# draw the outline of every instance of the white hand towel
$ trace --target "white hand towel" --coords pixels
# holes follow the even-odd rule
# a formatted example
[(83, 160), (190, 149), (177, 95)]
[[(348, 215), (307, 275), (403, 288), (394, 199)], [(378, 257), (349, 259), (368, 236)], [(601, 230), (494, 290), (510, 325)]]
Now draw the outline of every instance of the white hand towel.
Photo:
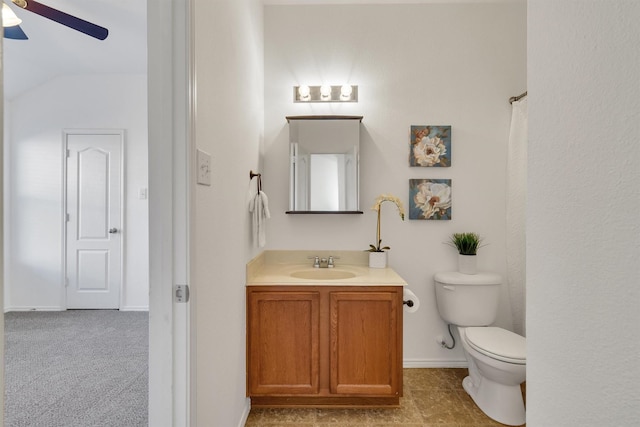
[(253, 215), (253, 240), (256, 247), (264, 247), (266, 242), (265, 229), (265, 225), (264, 223), (266, 219), (270, 218), (270, 212), (268, 206), (268, 197), (263, 191), (259, 191), (250, 203), (249, 210)]
[(268, 206), (268, 199), (267, 194), (260, 190), (259, 195), (261, 196), (263, 209), (265, 219), (269, 219), (270, 217), (270, 212)]

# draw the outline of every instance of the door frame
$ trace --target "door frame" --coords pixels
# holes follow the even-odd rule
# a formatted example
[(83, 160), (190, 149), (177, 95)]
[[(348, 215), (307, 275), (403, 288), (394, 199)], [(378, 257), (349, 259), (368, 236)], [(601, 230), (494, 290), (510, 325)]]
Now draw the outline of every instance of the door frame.
[[(126, 134), (124, 129), (62, 129), (62, 164), (62, 176), (63, 181), (62, 186), (62, 243), (62, 259), (61, 298), (63, 311), (68, 308), (67, 296), (68, 288), (68, 252), (67, 254), (68, 244), (67, 239), (68, 223), (67, 219), (68, 209), (68, 203), (67, 199), (68, 193), (68, 156), (67, 152), (68, 148), (68, 135), (117, 135), (120, 139), (120, 177), (120, 219), (119, 230), (126, 230), (126, 219), (125, 214), (126, 210), (125, 183), (126, 176), (125, 171), (126, 164), (125, 147), (125, 138)], [(125, 252), (126, 248), (124, 234), (120, 233), (120, 260), (118, 309), (124, 306), (123, 299), (125, 284), (125, 277), (124, 273), (126, 256)]]
[[(174, 302), (174, 285), (179, 284), (190, 284), (189, 236), (193, 153), (191, 139), (193, 134), (195, 78), (193, 74), (193, 36), (191, 26), (194, 0), (171, 0), (159, 2), (147, 0), (148, 97), (149, 215), (149, 352), (154, 355), (149, 360), (149, 426), (170, 424), (176, 427), (196, 426), (195, 304)], [(191, 288), (191, 301), (195, 298), (195, 289)]]

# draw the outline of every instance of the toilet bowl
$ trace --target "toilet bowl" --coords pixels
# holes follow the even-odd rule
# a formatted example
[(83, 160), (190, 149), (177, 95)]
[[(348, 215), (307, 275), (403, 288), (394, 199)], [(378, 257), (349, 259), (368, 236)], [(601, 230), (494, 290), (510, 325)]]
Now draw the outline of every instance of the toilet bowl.
[(518, 426), (526, 422), (525, 409), (520, 386), (526, 379), (526, 338), (501, 328), (493, 327), (457, 327), (468, 364), (469, 375), (463, 381), (463, 387), (481, 410), (491, 418), (504, 424)]
[(463, 387), (481, 410), (491, 418), (503, 424), (516, 426), (524, 424), (526, 420), (525, 410), (520, 385), (526, 378), (526, 338), (498, 327), (490, 326), (495, 320), (497, 313), (501, 276), (491, 273), (483, 273), (468, 275), (455, 272), (435, 274), (436, 300), (440, 315), (447, 323), (457, 326), (468, 367), (469, 374), (463, 381)]

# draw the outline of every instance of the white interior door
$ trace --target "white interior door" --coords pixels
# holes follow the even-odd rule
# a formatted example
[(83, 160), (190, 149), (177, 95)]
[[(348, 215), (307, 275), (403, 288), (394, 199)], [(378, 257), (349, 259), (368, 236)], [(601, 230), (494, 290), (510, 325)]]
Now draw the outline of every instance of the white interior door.
[(66, 243), (66, 296), (68, 309), (117, 309), (120, 305), (122, 250), (122, 203), (121, 184), (122, 174), (121, 159), (123, 132), (97, 131), (77, 133), (65, 132), (67, 154), (66, 205), (67, 210)]

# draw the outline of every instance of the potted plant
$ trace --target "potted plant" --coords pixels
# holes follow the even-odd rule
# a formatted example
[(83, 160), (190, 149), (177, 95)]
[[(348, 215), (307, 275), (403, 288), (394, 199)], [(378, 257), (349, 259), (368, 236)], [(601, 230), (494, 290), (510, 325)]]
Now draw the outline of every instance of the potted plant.
[(482, 238), (476, 233), (464, 232), (466, 233), (455, 233), (451, 235), (449, 244), (457, 249), (459, 254), (458, 261), (459, 266), (458, 267), (460, 273), (469, 274), (477, 274), (477, 259), (476, 257), (477, 251), (481, 246)]
[(387, 254), (385, 251), (391, 248), (388, 246), (382, 246), (381, 231), (381, 206), (384, 202), (389, 201), (394, 203), (402, 220), (404, 221), (405, 215), (403, 204), (397, 197), (391, 195), (383, 194), (376, 198), (375, 202), (371, 210), (377, 211), (376, 245), (370, 243), (369, 253), (369, 266), (373, 268), (386, 268), (387, 264)]

